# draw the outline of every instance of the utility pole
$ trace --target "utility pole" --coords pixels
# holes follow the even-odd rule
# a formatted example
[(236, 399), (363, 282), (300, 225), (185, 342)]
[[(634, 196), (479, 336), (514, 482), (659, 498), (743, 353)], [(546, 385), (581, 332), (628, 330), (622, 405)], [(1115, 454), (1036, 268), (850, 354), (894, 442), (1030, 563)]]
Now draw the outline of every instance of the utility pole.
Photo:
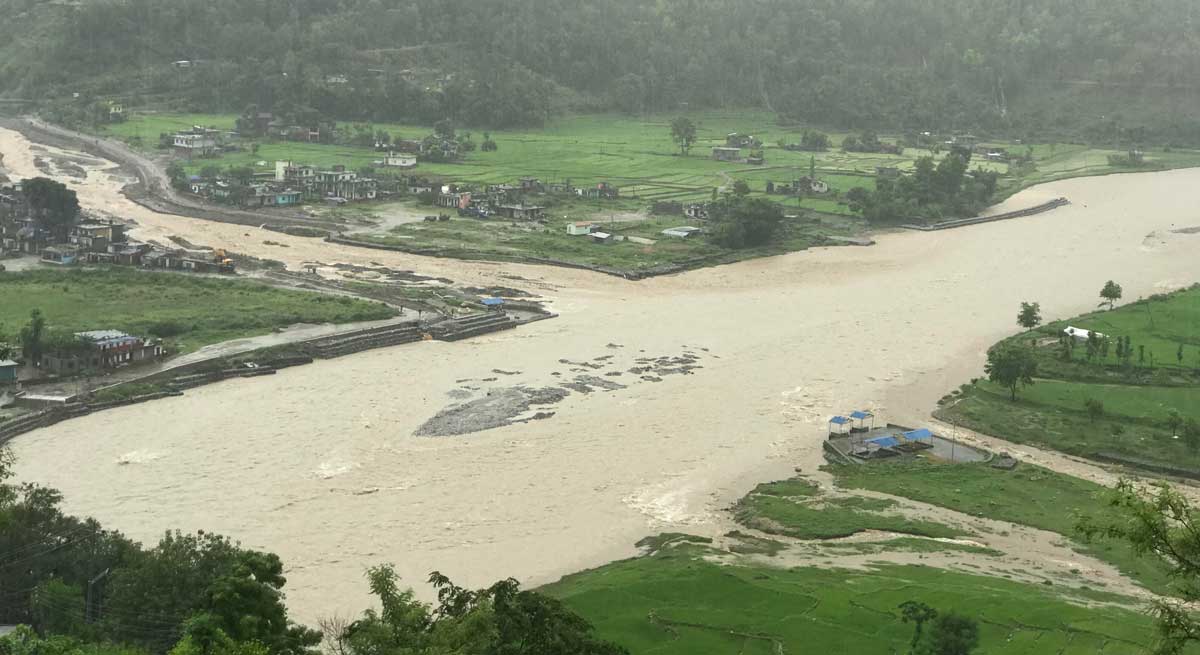
[(105, 569), (105, 570), (90, 580), (89, 580), (86, 592), (85, 605), (85, 612), (84, 623), (92, 623), (97, 617), (93, 616), (93, 586), (104, 578), (109, 574), (111, 569)]

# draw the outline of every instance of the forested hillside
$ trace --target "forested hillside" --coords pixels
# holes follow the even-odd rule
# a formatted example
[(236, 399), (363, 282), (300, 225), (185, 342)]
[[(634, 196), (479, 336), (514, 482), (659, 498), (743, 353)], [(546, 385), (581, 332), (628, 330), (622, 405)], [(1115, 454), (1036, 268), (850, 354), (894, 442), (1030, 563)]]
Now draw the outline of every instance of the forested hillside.
[(536, 125), (554, 113), (569, 110), (667, 111), (754, 106), (774, 110), (785, 118), (850, 127), (989, 131), (1068, 136), (1107, 141), (1200, 142), (1200, 122), (1194, 109), (1200, 83), (1200, 26), (1193, 0), (818, 0), (167, 0), (85, 0), (78, 3), (1, 0), (9, 43), (3, 47), (0, 86), (7, 96), (32, 98), (116, 96), (128, 103), (164, 104), (193, 111), (240, 111), (250, 103), (264, 108), (309, 107), (341, 120), (431, 121), (446, 115), (476, 126)]

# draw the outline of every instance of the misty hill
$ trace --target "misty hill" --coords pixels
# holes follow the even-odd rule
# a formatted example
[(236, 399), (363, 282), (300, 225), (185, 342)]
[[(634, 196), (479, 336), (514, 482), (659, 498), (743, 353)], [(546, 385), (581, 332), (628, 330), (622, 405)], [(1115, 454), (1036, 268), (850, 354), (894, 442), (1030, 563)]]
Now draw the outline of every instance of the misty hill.
[(447, 115), (473, 126), (535, 125), (558, 112), (613, 110), (637, 112), (756, 106), (776, 111), (785, 118), (847, 127), (998, 131), (1115, 141), (1200, 142), (1200, 122), (1194, 109), (1200, 78), (1200, 27), (1191, 0), (855, 0), (292, 0), (90, 0), (75, 2), (0, 0), (10, 42), (1, 47), (0, 87), (7, 96), (39, 99), (97, 97), (196, 111), (240, 111), (250, 104), (276, 111), (307, 107), (342, 120), (433, 121)]

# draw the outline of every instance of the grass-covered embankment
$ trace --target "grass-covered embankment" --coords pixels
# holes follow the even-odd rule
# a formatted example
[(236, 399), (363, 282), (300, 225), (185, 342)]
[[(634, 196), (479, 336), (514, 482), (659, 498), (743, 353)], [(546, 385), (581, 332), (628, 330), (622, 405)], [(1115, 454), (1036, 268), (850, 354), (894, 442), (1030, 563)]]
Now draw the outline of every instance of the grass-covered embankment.
[(1166, 566), (1155, 561), (1152, 556), (1139, 555), (1126, 542), (1102, 540), (1085, 542), (1075, 527), (1085, 516), (1101, 524), (1122, 519), (1106, 500), (1107, 489), (1095, 483), (1025, 463), (1008, 472), (983, 464), (947, 464), (918, 459), (902, 461), (881, 461), (866, 465), (831, 465), (827, 468), (833, 473), (839, 486), (848, 489), (863, 489), (904, 497), (971, 515), (1028, 526), (1060, 534), (1072, 542), (1075, 549), (1109, 563), (1148, 588), (1159, 593), (1170, 593)]
[(40, 309), (49, 328), (71, 332), (115, 328), (135, 335), (163, 337), (172, 351), (187, 352), (212, 343), (264, 334), (295, 323), (343, 323), (390, 318), (396, 314), (395, 309), (380, 303), (339, 296), (284, 289), (246, 280), (139, 271), (123, 267), (81, 270), (44, 270), (0, 274), (0, 337), (14, 342), (21, 327), (28, 322), (33, 309)]
[(682, 239), (661, 235), (662, 230), (689, 224), (684, 217), (651, 217), (639, 220), (606, 220), (601, 213), (592, 218), (602, 230), (616, 235), (647, 239), (654, 243), (617, 242), (600, 244), (585, 236), (567, 235), (566, 225), (579, 217), (557, 215), (549, 219), (546, 225), (503, 221), (483, 221), (456, 217), (446, 222), (409, 224), (396, 227), (386, 234), (354, 234), (353, 239), (416, 252), (471, 259), (495, 259), (505, 261), (553, 261), (634, 273), (675, 266), (691, 267), (725, 263), (758, 257), (798, 251), (826, 243), (829, 236), (854, 234), (862, 226), (852, 219), (803, 217), (785, 219), (772, 243), (762, 247), (731, 250), (717, 245), (703, 235)]
[[(1005, 343), (1033, 349), (1038, 364), (1034, 385), (1020, 389), (1014, 402), (1006, 389), (983, 380), (964, 386), (960, 397), (949, 399), (936, 415), (944, 420), (1014, 442), (1033, 444), (1083, 456), (1117, 457), (1194, 476), (1200, 476), (1200, 287), (1137, 301), (1111, 311), (1097, 311), (1011, 337)], [(1110, 342), (1090, 354), (1086, 341), (1076, 341), (1073, 348), (1060, 343), (1059, 335), (1067, 325), (1099, 332)], [(1118, 356), (1117, 339), (1130, 338), (1130, 355), (1124, 359)]]
[(738, 502), (734, 509), (734, 516), (739, 523), (764, 532), (802, 539), (835, 539), (870, 530), (908, 534), (927, 537), (955, 537), (963, 535), (962, 531), (937, 523), (907, 517), (896, 511), (897, 504), (894, 500), (859, 497), (832, 497), (821, 492), (816, 486), (801, 479), (793, 479), (779, 482), (761, 484)]
[(664, 655), (702, 653), (873, 653), (906, 652), (914, 629), (902, 621), (898, 606), (908, 600), (920, 601), (942, 611), (956, 611), (979, 621), (981, 654), (1002, 655), (1022, 653), (1129, 654), (1145, 652), (1154, 637), (1150, 618), (1139, 612), (1104, 606), (1089, 607), (1058, 593), (1056, 589), (918, 566), (881, 566), (869, 571), (800, 567), (788, 569), (705, 560), (710, 551), (701, 546), (684, 546), (578, 573), (545, 588), (596, 625), (600, 635), (626, 646), (632, 652)]

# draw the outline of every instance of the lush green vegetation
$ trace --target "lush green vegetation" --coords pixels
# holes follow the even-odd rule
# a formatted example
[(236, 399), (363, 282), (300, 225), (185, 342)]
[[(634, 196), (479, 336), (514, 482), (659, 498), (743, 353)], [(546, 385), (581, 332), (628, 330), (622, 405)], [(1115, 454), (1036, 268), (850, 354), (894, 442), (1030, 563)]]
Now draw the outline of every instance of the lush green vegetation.
[(734, 510), (736, 520), (745, 526), (765, 532), (804, 539), (828, 539), (848, 536), (868, 530), (895, 532), (930, 537), (954, 537), (962, 535), (962, 531), (938, 523), (909, 518), (894, 511), (896, 501), (858, 497), (831, 497), (817, 492), (815, 488), (800, 479), (761, 485), (739, 501)]
[[(1033, 384), (1020, 388), (1014, 402), (1009, 389), (985, 380), (964, 386), (960, 395), (946, 398), (938, 417), (1016, 442), (1031, 443), (1083, 456), (1102, 455), (1126, 458), (1131, 462), (1168, 467), (1174, 470), (1200, 471), (1200, 314), (1200, 286), (1181, 291), (1134, 302), (1111, 311), (1099, 311), (1065, 321), (1059, 321), (1013, 337), (998, 345), (993, 351), (1020, 349), (1031, 354), (1037, 366)], [(1105, 335), (1089, 341), (1063, 339), (1062, 331), (1068, 325)]]
[(73, 271), (47, 270), (0, 274), (0, 335), (11, 335), (9, 341), (17, 343), (16, 334), (29, 319), (33, 309), (40, 309), (50, 329), (65, 331), (116, 329), (139, 335), (161, 336), (175, 350), (186, 352), (211, 343), (268, 333), (273, 329), (297, 323), (339, 323), (389, 318), (396, 312), (386, 305), (344, 297), (280, 289), (255, 282), (180, 274), (146, 272), (116, 267)]
[(699, 547), (682, 547), (572, 575), (543, 589), (594, 623), (600, 636), (619, 641), (635, 653), (675, 654), (736, 652), (766, 655), (779, 652), (864, 653), (907, 652), (914, 626), (902, 622), (899, 604), (914, 600), (944, 611), (954, 610), (980, 621), (980, 653), (1142, 653), (1153, 639), (1150, 619), (1139, 612), (1101, 606), (1087, 607), (1044, 587), (917, 566), (880, 566), (868, 572), (801, 567), (784, 569), (733, 562), (713, 563), (703, 558), (709, 552)]
[[(482, 125), (534, 124), (562, 110), (674, 111), (682, 104), (699, 109), (757, 105), (812, 122), (910, 130), (1007, 130), (1020, 137), (1046, 132), (1109, 142), (1200, 142), (1200, 124), (1192, 110), (1200, 52), (1187, 0), (1160, 0), (1134, 8), (1116, 1), (1089, 5), (1057, 0), (1014, 8), (981, 1), (766, 2), (747, 5), (739, 1), (631, 3), (617, 0), (571, 5), (522, 0), (482, 7), (468, 0), (407, 0), (386, 5), (360, 0), (302, 2), (282, 8), (266, 0), (218, 0), (197, 8), (190, 0), (65, 3), (6, 0), (0, 8), (8, 18), (0, 85), (31, 99), (70, 98), (77, 92), (83, 102), (67, 105), (73, 116), (94, 116), (89, 99), (114, 95), (192, 110), (239, 111), (252, 102), (280, 114), (308, 108), (342, 120), (433, 122), (445, 116)], [(195, 60), (202, 64), (178, 69), (175, 60)]]
[[(641, 208), (655, 201), (697, 202), (711, 200), (713, 189), (744, 180), (754, 195), (765, 193), (768, 183), (785, 184), (813, 173), (830, 187), (830, 194), (794, 197), (772, 196), (788, 210), (801, 209), (840, 214), (853, 214), (845, 194), (856, 187), (874, 191), (876, 167), (889, 167), (911, 172), (921, 156), (943, 157), (922, 146), (907, 147), (902, 154), (846, 152), (836, 148), (816, 152), (785, 150), (779, 144), (799, 142), (807, 128), (780, 124), (775, 115), (760, 111), (695, 113), (689, 114), (698, 129), (690, 156), (682, 157), (670, 134), (673, 115), (663, 114), (636, 118), (618, 115), (590, 115), (566, 117), (550, 121), (541, 129), (506, 129), (491, 132), (499, 148), (495, 152), (472, 151), (458, 163), (421, 163), (414, 174), (470, 183), (502, 184), (532, 175), (547, 182), (568, 179), (578, 186), (605, 181), (620, 187), (624, 202), (604, 204), (604, 208)], [(1110, 165), (1106, 158), (1120, 150), (1065, 144), (1026, 146), (1003, 140), (988, 141), (1020, 155), (1031, 154), (1032, 165), (1019, 167), (973, 159), (971, 167), (998, 172), (997, 195), (1004, 195), (1034, 184), (1060, 178), (1134, 170)], [(381, 157), (375, 150), (346, 143), (338, 145), (262, 140), (216, 159), (198, 159), (184, 164), (188, 173), (197, 174), (206, 166), (226, 168), (248, 167), (259, 173), (273, 170), (275, 160), (289, 160), (321, 167), (342, 164), (353, 171), (370, 165)], [(153, 151), (161, 134), (200, 125), (233, 130), (236, 114), (179, 114), (133, 113), (127, 122), (102, 127), (99, 131)], [(715, 161), (709, 155), (710, 147), (723, 145), (728, 132), (754, 134), (765, 142), (765, 163), (761, 166)], [(1147, 147), (1142, 170), (1200, 165), (1200, 152)], [(374, 123), (371, 127), (395, 138), (420, 139), (431, 129), (410, 124)], [(835, 131), (828, 136), (838, 143), (847, 134)], [(906, 139), (901, 135), (885, 138), (890, 142)], [(377, 176), (389, 173), (376, 168)]]
[(841, 488), (866, 489), (909, 498), (972, 515), (1024, 525), (1058, 533), (1075, 542), (1078, 550), (1110, 563), (1148, 588), (1163, 593), (1168, 591), (1167, 566), (1138, 554), (1125, 542), (1101, 540), (1085, 542), (1074, 527), (1085, 517), (1103, 521), (1116, 519), (1118, 514), (1106, 501), (1106, 489), (1094, 483), (1031, 465), (1022, 465), (1011, 471), (995, 469), (986, 464), (945, 464), (920, 459), (903, 461), (881, 461), (868, 466), (834, 465), (829, 467)]

